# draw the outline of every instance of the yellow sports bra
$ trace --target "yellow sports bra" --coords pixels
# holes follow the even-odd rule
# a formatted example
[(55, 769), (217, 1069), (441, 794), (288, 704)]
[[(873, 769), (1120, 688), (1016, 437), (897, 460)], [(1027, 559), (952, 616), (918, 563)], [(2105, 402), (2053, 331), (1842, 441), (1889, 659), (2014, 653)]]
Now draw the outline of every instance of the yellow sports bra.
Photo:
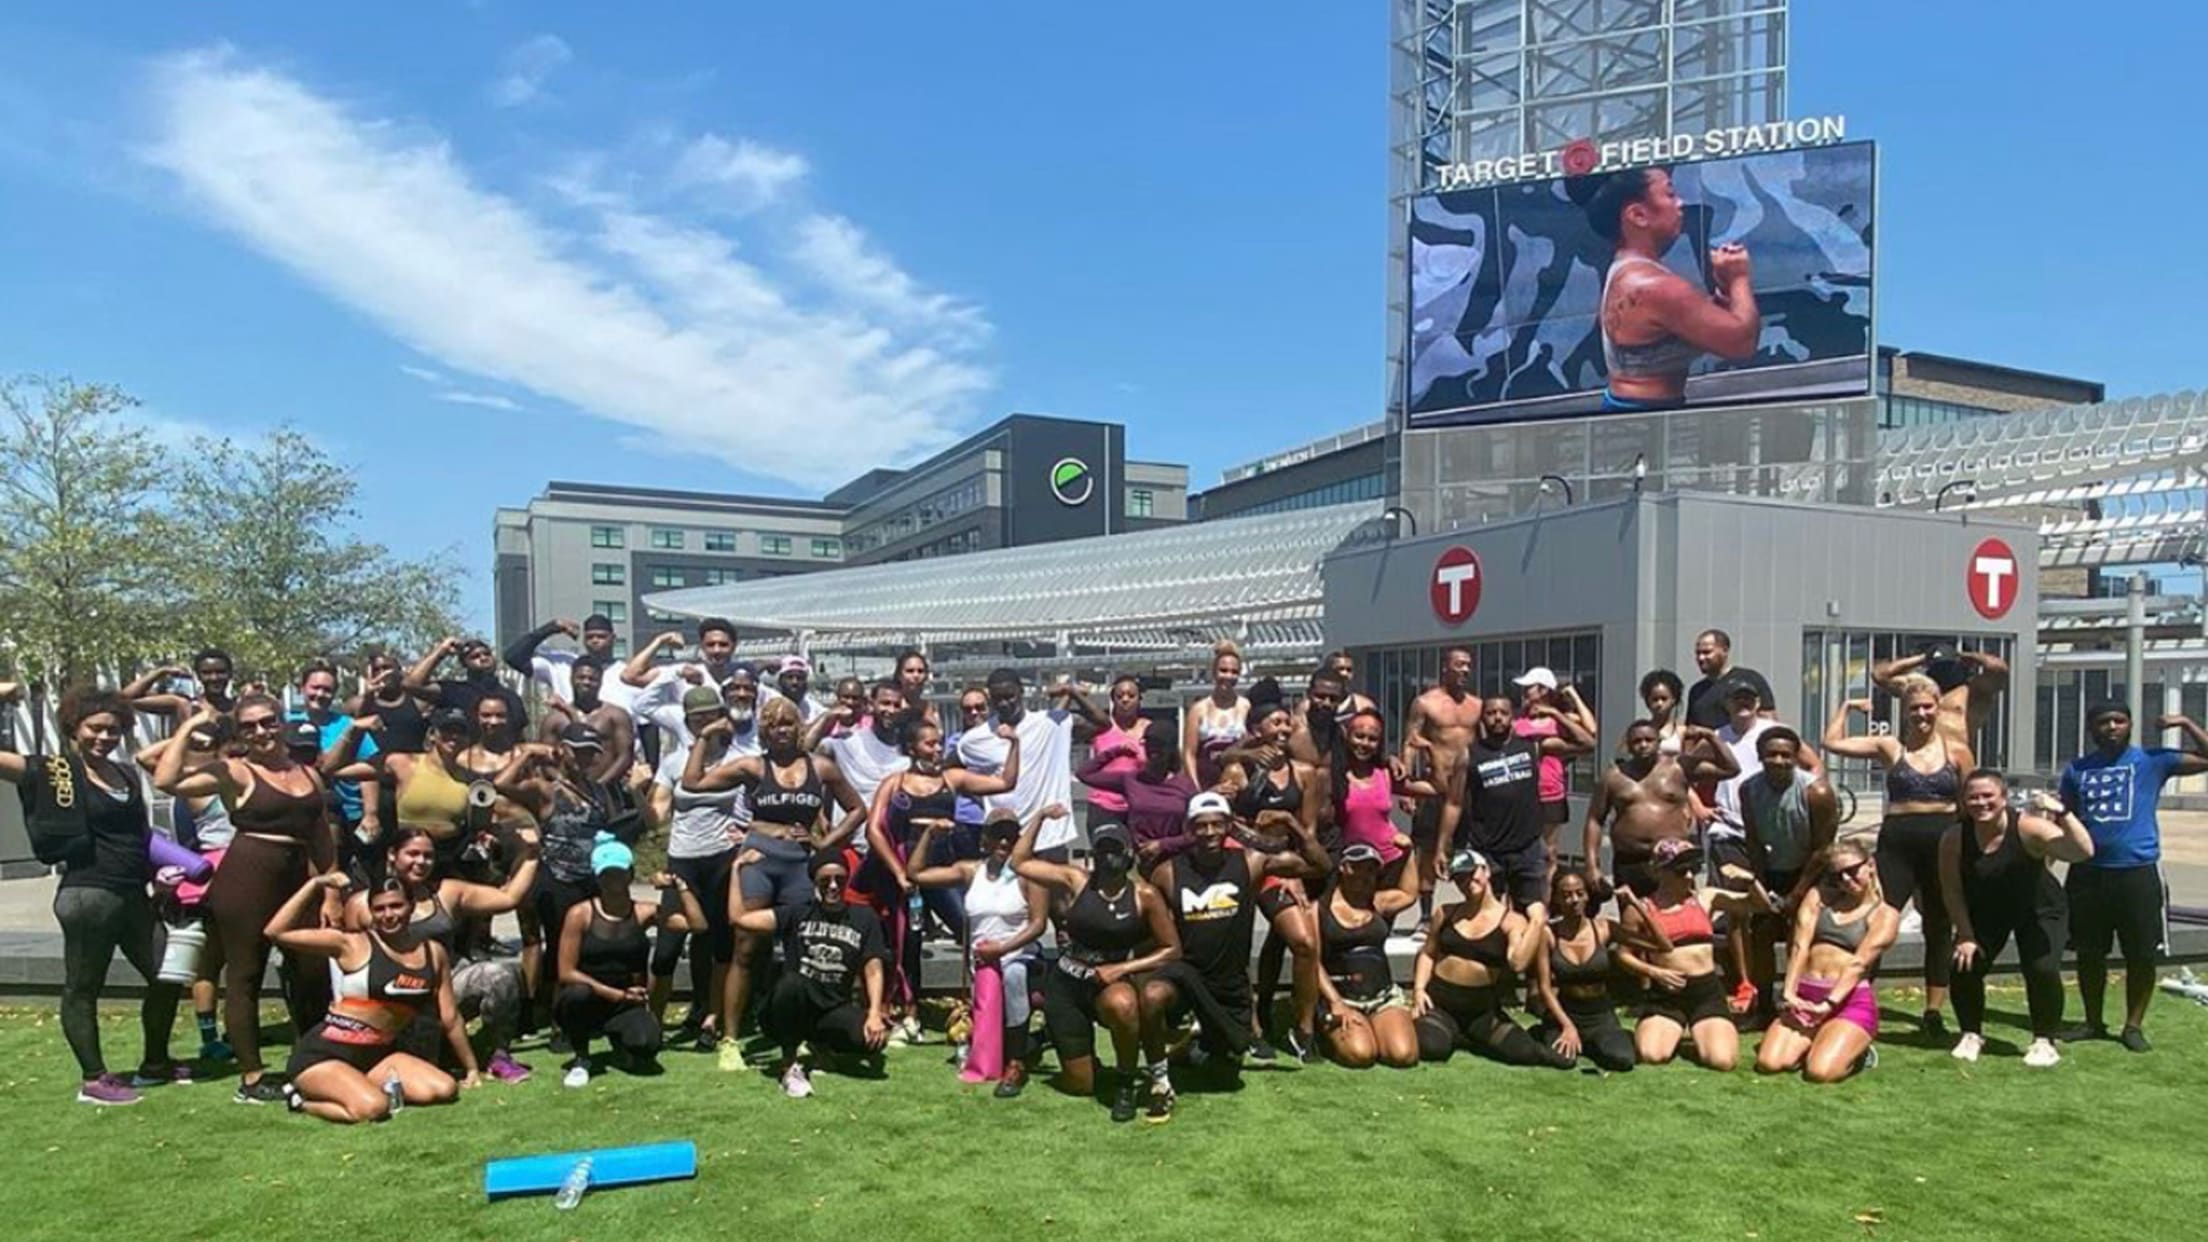
[(468, 786), (454, 778), (433, 758), (424, 755), (415, 762), (411, 776), (398, 790), (397, 815), (399, 824), (420, 826), (440, 838), (448, 838), (459, 833), (466, 823), (468, 807)]

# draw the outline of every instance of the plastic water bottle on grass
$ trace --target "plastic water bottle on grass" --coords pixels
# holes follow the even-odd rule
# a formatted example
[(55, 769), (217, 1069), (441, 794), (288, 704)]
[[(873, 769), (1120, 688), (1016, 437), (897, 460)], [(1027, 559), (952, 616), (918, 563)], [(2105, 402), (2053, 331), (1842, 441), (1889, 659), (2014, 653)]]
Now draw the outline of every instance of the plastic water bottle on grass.
[(403, 1085), (397, 1073), (393, 1071), (388, 1073), (382, 1084), (382, 1089), (388, 1104), (388, 1114), (395, 1115), (405, 1107), (405, 1099)]
[(577, 1206), (588, 1188), (592, 1169), (592, 1160), (586, 1157), (573, 1166), (562, 1182), (554, 1200), (555, 1209), (563, 1211), (572, 1210)]

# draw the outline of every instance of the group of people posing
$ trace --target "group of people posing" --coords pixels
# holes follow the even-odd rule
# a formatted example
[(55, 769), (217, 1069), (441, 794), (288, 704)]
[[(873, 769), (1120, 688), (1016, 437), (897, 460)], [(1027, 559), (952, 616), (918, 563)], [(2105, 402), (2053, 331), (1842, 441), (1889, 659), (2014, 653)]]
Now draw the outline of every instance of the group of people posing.
[[(1272, 677), (1244, 687), (1240, 651), (1219, 645), (1208, 692), (1172, 719), (1144, 713), (1141, 682), (1120, 677), (1100, 705), (1069, 681), (1040, 696), (1006, 668), (937, 709), (925, 655), (907, 651), (877, 684), (847, 679), (819, 700), (800, 656), (763, 669), (737, 660), (734, 627), (706, 620), (692, 658), (666, 662), (673, 634), (616, 663), (610, 623), (548, 624), (499, 653), (481, 640), (443, 642), (413, 665), (372, 657), (348, 700), (327, 663), (300, 672), (290, 707), (258, 686), (236, 693), (222, 652), (64, 700), (51, 754), (0, 754), (0, 778), (20, 785), (35, 852), (62, 871), (54, 906), (65, 940), (64, 1034), (81, 1067), (80, 1101), (121, 1105), (193, 1071), (168, 1053), (178, 1002), (190, 991), (206, 1061), (236, 1059), (239, 1098), (355, 1122), (450, 1098), (483, 1078), (526, 1079), (514, 1043), (545, 1028), (573, 1087), (609, 1066), (649, 1075), (671, 1041), (743, 1070), (747, 1032), (785, 1094), (810, 1096), (817, 1068), (879, 1075), (886, 1045), (920, 1039), (923, 942), (930, 930), (961, 945), (961, 1075), (1016, 1097), (1048, 1047), (1058, 1089), (1099, 1097), (1118, 1121), (1172, 1117), (1177, 1079), (1232, 1082), (1247, 1060), (1406, 1066), (1468, 1052), (1512, 1065), (1621, 1071), (1678, 1057), (1731, 1070), (1743, 1027), (1763, 1027), (1756, 1067), (1833, 1082), (1875, 1060), (1874, 970), (1913, 901), (1924, 926), (1927, 1030), (1952, 998), (1962, 1058), (1984, 1050), (1984, 975), (2013, 937), (2025, 972), (2034, 1038), (2025, 1063), (2054, 1064), (2054, 1040), (2100, 1034), (2108, 952), (2120, 940), (2128, 976), (2122, 1041), (2139, 1051), (2162, 924), (2154, 798), (2168, 775), (2208, 770), (2208, 733), (2175, 717), (2197, 751), (2140, 750), (2120, 706), (2091, 714), (2098, 748), (2065, 770), (2060, 794), (2017, 803), (2000, 773), (1975, 767), (1968, 742), (2007, 675), (1991, 656), (1938, 651), (1875, 671), (1900, 709), (1900, 731), (1849, 731), (1862, 702), (1842, 705), (1823, 733), (1824, 752), (1884, 766), (1887, 814), (1874, 843), (1846, 836), (1817, 751), (1773, 717), (1770, 689), (1714, 630), (1697, 638), (1698, 683), (1651, 672), (1569, 850), (1569, 765), (1600, 745), (1592, 707), (1546, 668), (1526, 669), (1511, 696), (1474, 696), (1471, 653), (1447, 651), (1438, 684), (1408, 705), (1401, 739), (1335, 652), (1290, 697)], [(125, 1078), (102, 1060), (95, 1005), (118, 950), (147, 979), (141, 1063)], [(295, 1038), (281, 1077), (262, 1060), (259, 991), (273, 952)], [(2074, 942), (2089, 1026), (2063, 1030), (2059, 958)], [(1417, 909), (1408, 987), (1389, 958), (1390, 936)], [(686, 950), (692, 1011), (674, 1023), (664, 1013)], [(142, 775), (173, 800), (173, 832), (155, 831)], [(172, 719), (165, 738), (133, 748), (139, 712)], [(500, 658), (538, 689), (539, 717), (499, 673)], [(666, 868), (638, 884), (636, 848), (663, 846)], [(490, 932), (509, 913), (521, 930), (518, 952)]]

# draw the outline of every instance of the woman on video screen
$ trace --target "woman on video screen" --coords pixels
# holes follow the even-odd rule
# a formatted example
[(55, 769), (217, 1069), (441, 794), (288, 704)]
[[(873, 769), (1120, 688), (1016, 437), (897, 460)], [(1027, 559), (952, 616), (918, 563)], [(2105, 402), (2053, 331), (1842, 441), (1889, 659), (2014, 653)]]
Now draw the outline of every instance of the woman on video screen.
[(1706, 353), (1733, 360), (1749, 357), (1756, 348), (1762, 324), (1752, 288), (1749, 256), (1741, 244), (1728, 244), (1709, 251), (1709, 276), (1717, 291), (1709, 294), (1663, 264), (1662, 255), (1677, 241), (1684, 227), (1684, 210), (1667, 169), (1642, 168), (1570, 180), (1566, 194), (1586, 211), (1592, 231), (1615, 246), (1601, 301), (1601, 325), (1608, 382), (1602, 408), (1613, 411), (1659, 409), (1684, 405), (1686, 380), (1692, 364)]

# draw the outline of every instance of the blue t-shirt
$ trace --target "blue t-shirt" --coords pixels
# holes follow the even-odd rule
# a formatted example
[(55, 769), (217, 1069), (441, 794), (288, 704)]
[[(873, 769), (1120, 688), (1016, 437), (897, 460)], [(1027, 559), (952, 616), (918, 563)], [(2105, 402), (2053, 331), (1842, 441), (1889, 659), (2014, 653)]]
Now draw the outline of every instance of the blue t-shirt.
[(2086, 865), (2098, 868), (2117, 869), (2154, 865), (2159, 859), (2158, 802), (2163, 783), (2174, 773), (2185, 752), (2165, 748), (2143, 749), (2134, 745), (2113, 756), (2092, 752), (2071, 761), (2060, 779), (2061, 800), (2079, 815), (2094, 843), (2095, 855)]
[[(357, 824), (363, 816), (362, 796), (357, 781), (332, 781), (330, 786), (342, 823)], [(353, 719), (345, 714), (334, 714), (320, 726), (320, 747), (325, 753), (336, 746)], [(363, 735), (360, 740), (356, 754), (356, 760), (365, 761), (374, 757), (379, 749), (373, 735)], [(295, 711), (287, 714), (287, 720), (307, 720), (304, 712)]]

